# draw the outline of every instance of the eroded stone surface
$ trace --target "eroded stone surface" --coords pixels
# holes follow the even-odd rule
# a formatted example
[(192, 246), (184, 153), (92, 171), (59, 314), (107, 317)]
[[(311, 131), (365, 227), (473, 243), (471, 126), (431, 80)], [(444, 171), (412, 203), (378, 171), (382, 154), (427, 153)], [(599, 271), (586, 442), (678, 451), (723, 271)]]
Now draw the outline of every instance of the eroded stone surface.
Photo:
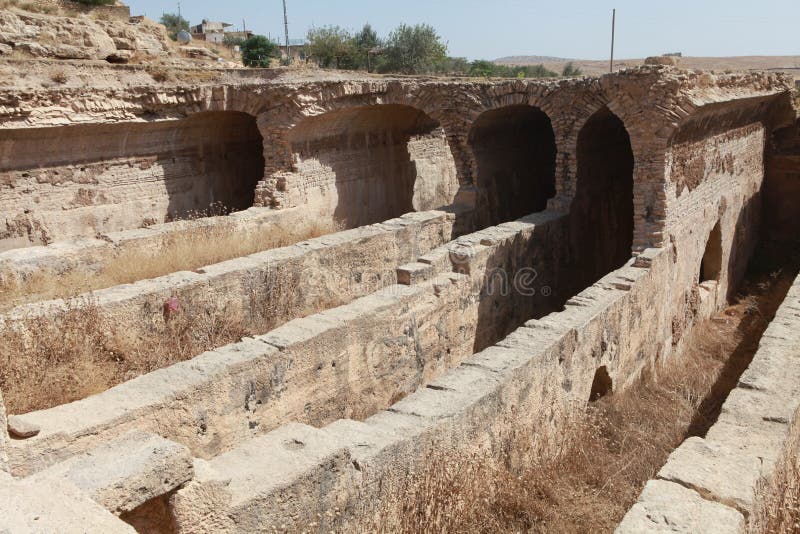
[(192, 457), (186, 447), (143, 431), (134, 431), (37, 474), (30, 479), (44, 486), (62, 480), (67, 480), (105, 508), (118, 515), (132, 510), (152, 499), (169, 493), (191, 479), (193, 475)]
[(627, 514), (615, 532), (619, 534), (640, 534), (673, 532), (691, 534), (737, 534), (744, 531), (745, 521), (743, 515), (735, 509), (704, 499), (696, 492), (678, 484), (657, 480), (650, 480), (636, 503)]

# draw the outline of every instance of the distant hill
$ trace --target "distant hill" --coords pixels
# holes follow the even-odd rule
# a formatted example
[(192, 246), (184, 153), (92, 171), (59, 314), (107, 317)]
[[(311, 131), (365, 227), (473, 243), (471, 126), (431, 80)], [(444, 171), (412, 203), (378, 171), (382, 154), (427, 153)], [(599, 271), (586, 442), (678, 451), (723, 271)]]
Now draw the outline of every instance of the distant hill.
[[(796, 56), (751, 56), (729, 57), (686, 57), (678, 58), (678, 65), (685, 68), (721, 71), (729, 70), (736, 71), (759, 70), (767, 70), (787, 72), (800, 79), (800, 55)], [(567, 63), (571, 62), (582, 70), (586, 75), (597, 75), (606, 73), (609, 69), (609, 60), (588, 60), (561, 58), (548, 56), (509, 56), (497, 59), (495, 63), (505, 65), (535, 65), (542, 64), (548, 69), (560, 72)], [(638, 66), (643, 64), (644, 59), (620, 59), (615, 61), (615, 69)]]

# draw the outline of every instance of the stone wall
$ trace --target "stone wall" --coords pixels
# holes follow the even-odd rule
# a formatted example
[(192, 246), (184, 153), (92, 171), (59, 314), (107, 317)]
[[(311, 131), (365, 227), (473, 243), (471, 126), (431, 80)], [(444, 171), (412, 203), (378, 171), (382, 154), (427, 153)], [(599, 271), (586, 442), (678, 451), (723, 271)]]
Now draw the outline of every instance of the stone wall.
[(763, 234), (765, 239), (777, 241), (798, 241), (800, 234), (800, 210), (797, 209), (796, 200), (800, 195), (800, 119), (794, 125), (776, 131), (767, 144), (767, 175), (764, 192), (766, 202), (771, 208), (765, 212), (765, 230)]
[(419, 110), (406, 106), (385, 105), (341, 110), (309, 118), (297, 125), (290, 135), (295, 159), (294, 172), (281, 178), (287, 183), (286, 196), (289, 205), (303, 205), (324, 217), (332, 217), (351, 227), (378, 222), (412, 210), (437, 209), (450, 205), (458, 188), (455, 166), (443, 133), (436, 123)]
[(93, 237), (97, 234), (142, 227), (171, 219), (250, 208), (253, 204), (256, 185), (263, 175), (263, 143), (253, 118), (243, 113), (206, 113), (181, 121), (109, 125), (76, 126), (0, 131), (0, 209), (5, 215), (0, 230), (0, 250), (21, 246), (46, 243), (78, 236)]

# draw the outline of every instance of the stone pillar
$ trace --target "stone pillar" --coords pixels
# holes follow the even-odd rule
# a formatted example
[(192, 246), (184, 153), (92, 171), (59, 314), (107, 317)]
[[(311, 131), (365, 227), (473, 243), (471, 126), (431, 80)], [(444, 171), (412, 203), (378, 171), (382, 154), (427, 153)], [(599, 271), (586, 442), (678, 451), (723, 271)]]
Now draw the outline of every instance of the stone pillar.
[(7, 444), (9, 439), (7, 429), (7, 419), (2, 395), (2, 391), (0, 391), (0, 473), (4, 472), (8, 472)]

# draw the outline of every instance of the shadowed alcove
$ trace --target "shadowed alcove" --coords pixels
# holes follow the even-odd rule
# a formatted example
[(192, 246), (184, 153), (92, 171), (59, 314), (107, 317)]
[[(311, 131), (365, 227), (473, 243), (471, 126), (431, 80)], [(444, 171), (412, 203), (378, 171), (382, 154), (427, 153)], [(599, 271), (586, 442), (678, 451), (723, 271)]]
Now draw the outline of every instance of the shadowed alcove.
[(577, 145), (577, 184), (576, 193), (570, 209), (570, 241), (575, 269), (572, 281), (575, 292), (579, 292), (608, 273), (624, 265), (631, 257), (634, 230), (633, 177), (634, 158), (628, 133), (622, 121), (605, 106), (595, 113), (586, 123), (579, 134)]
[(291, 132), (289, 138), (295, 158), (295, 174), (292, 179), (293, 194), (303, 195), (298, 201), (323, 216), (330, 214), (348, 228), (384, 221), (412, 211), (440, 208), (451, 203), (459, 187), (453, 158), (445, 136), (438, 122), (419, 109), (407, 105), (385, 104), (359, 106), (332, 111), (302, 120)]
[(469, 133), (469, 144), (473, 152), (477, 166), (476, 182), (480, 192), (478, 204), (478, 218), (480, 226), (488, 226), (516, 219), (545, 209), (549, 198), (555, 195), (555, 170), (556, 148), (554, 132), (549, 117), (541, 109), (527, 105), (514, 105), (488, 111), (479, 116)]

